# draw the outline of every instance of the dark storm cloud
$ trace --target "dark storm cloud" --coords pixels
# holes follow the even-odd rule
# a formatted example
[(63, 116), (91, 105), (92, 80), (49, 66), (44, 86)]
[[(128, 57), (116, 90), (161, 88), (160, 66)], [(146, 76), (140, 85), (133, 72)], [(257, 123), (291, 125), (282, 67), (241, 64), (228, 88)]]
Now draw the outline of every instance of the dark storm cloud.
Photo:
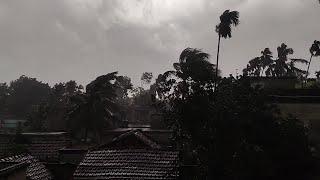
[[(320, 23), (317, 23), (320, 15), (320, 6), (316, 1), (294, 0), (204, 0), (193, 1), (181, 0), (120, 0), (54, 0), (12, 0), (8, 1), (0, 1), (0, 81), (10, 81), (23, 74), (39, 78), (41, 80), (52, 83), (74, 79), (85, 84), (99, 75), (118, 70), (122, 74), (128, 75), (137, 83), (142, 72), (151, 71), (157, 74), (169, 69), (184, 48), (189, 47), (201, 48), (214, 56), (216, 50), (217, 36), (213, 29), (218, 22), (218, 17), (226, 8), (240, 11), (241, 24), (234, 31), (233, 38), (222, 42), (222, 48), (221, 67), (224, 75), (235, 73), (235, 69), (241, 70), (251, 58), (258, 55), (263, 48), (268, 47), (275, 51), (277, 45), (284, 42), (294, 49), (298, 57), (308, 58), (308, 49), (313, 40), (320, 38)], [(320, 69), (319, 65), (311, 69)]]

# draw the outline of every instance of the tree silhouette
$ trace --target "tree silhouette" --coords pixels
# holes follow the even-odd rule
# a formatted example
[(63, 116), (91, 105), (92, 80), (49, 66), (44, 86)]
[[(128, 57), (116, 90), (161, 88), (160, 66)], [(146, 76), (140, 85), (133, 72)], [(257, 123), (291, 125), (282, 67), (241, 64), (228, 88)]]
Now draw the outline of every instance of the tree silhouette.
[(303, 59), (293, 58), (289, 58), (289, 55), (292, 55), (294, 51), (293, 50), (292, 48), (288, 48), (286, 44), (282, 43), (277, 49), (277, 56), (274, 60), (272, 54), (272, 53), (269, 48), (265, 48), (261, 53), (262, 55), (251, 60), (249, 62), (247, 66), (243, 71), (244, 75), (255, 76), (262, 76), (265, 74), (266, 76), (279, 77), (290, 76), (297, 77), (301, 76), (306, 73), (305, 71), (300, 69), (296, 67), (296, 63), (308, 63), (308, 61)]
[(315, 40), (313, 44), (312, 45), (309, 50), (311, 55), (310, 58), (309, 63), (308, 61), (308, 66), (306, 74), (306, 80), (307, 78), (309, 73), (309, 69), (311, 64), (312, 58), (315, 57), (320, 56), (320, 41)]
[(9, 95), (9, 88), (7, 84), (5, 83), (0, 83), (0, 113), (4, 113), (3, 110), (4, 112), (7, 106), (7, 99)]
[(273, 58), (272, 53), (269, 48), (265, 48), (262, 52), (261, 50), (261, 56), (259, 57), (255, 57), (254, 59), (250, 60), (248, 65), (246, 66), (248, 67), (244, 69), (244, 74), (249, 74), (252, 76), (263, 76), (264, 72), (273, 62)]
[(180, 55), (178, 63), (174, 63), (173, 66), (175, 70), (166, 72), (162, 74), (160, 74), (156, 80), (156, 87), (159, 97), (164, 98), (173, 88), (180, 93), (182, 99), (186, 98), (191, 92), (190, 88), (191, 84), (199, 86), (208, 88), (212, 86), (216, 79), (215, 70), (215, 65), (208, 62), (209, 54), (205, 53), (198, 49), (190, 48), (186, 48)]
[(69, 113), (69, 118), (70, 124), (76, 127), (70, 127), (76, 130), (83, 129), (85, 130), (84, 136), (85, 140), (87, 139), (89, 130), (93, 133), (97, 139), (104, 129), (113, 127), (115, 119), (115, 113), (119, 111), (119, 107), (115, 101), (117, 96), (116, 91), (117, 87), (114, 83), (117, 78), (117, 72), (113, 72), (105, 75), (100, 76), (86, 86), (86, 92), (75, 96), (71, 97), (71, 101), (74, 103), (73, 107)]
[(10, 114), (14, 115), (17, 117), (22, 118), (26, 118), (28, 114), (32, 111), (32, 106), (38, 105), (39, 104), (45, 100), (48, 96), (50, 92), (50, 86), (47, 84), (37, 80), (36, 78), (32, 78), (25, 76), (20, 76), (18, 79), (11, 82), (9, 88), (9, 95), (7, 99), (8, 110)]
[(303, 123), (293, 118), (282, 118), (275, 106), (267, 103), (265, 94), (263, 90), (251, 87), (247, 78), (224, 78), (219, 82), (219, 86), (214, 88), (215, 81), (209, 76), (215, 77), (215, 67), (207, 61), (208, 55), (196, 49), (188, 48), (181, 53), (179, 62), (173, 64), (174, 70), (159, 75), (156, 81), (156, 88), (159, 95), (159, 105), (163, 112), (165, 121), (173, 131), (173, 141), (175, 146), (182, 154), (182, 164), (196, 164), (200, 167), (193, 172), (198, 172), (192, 177), (182, 177), (182, 179), (278, 179), (307, 179), (307, 175), (311, 157), (306, 130)]
[(152, 72), (144, 72), (141, 77), (140, 79), (141, 81), (141, 86), (144, 84), (150, 84), (153, 77), (153, 76)]
[(220, 17), (220, 22), (216, 27), (216, 31), (218, 34), (218, 47), (217, 51), (216, 68), (216, 75), (218, 78), (218, 73), (219, 59), (220, 49), (221, 37), (226, 38), (224, 39), (231, 38), (232, 36), (232, 25), (236, 27), (239, 23), (239, 12), (237, 11), (233, 11), (227, 10), (223, 12), (223, 13)]

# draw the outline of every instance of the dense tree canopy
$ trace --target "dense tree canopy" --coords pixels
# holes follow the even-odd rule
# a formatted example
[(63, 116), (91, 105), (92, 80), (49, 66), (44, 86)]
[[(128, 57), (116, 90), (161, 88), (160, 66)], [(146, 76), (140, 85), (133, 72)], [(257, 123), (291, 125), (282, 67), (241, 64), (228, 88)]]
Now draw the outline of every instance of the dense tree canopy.
[(37, 105), (39, 104), (46, 99), (50, 92), (50, 88), (48, 84), (43, 83), (34, 78), (32, 78), (25, 76), (21, 76), (20, 78), (16, 80), (11, 82), (9, 88), (9, 95), (6, 102), (10, 114), (12, 114), (20, 118), (24, 118), (31, 112), (32, 108), (33, 105)]
[[(73, 104), (69, 113), (69, 122), (71, 126), (70, 128), (77, 131), (84, 129), (85, 131), (84, 137), (86, 140), (89, 131), (94, 134), (97, 139), (104, 129), (116, 127), (120, 119), (119, 115), (120, 109), (119, 105), (116, 100), (117, 100), (117, 89), (121, 87), (119, 84), (119, 80), (124, 81), (123, 77), (121, 78), (117, 76), (117, 72), (113, 72), (98, 77), (93, 81), (86, 86), (86, 93), (78, 94), (70, 98)], [(127, 89), (128, 85), (123, 88)]]
[(5, 83), (0, 83), (0, 112), (3, 112), (6, 107), (7, 97), (8, 99), (9, 93), (9, 88), (7, 84)]
[[(199, 168), (195, 176), (200, 179), (307, 179), (307, 170), (311, 164), (311, 155), (308, 142), (307, 131), (301, 122), (293, 118), (280, 116), (276, 107), (267, 103), (263, 90), (251, 87), (246, 78), (236, 79), (232, 77), (222, 79), (214, 92), (214, 80), (207, 75), (190, 73), (189, 68), (181, 68), (181, 65), (186, 65), (180, 58), (179, 63), (174, 65), (175, 70), (166, 72), (157, 78), (157, 89), (160, 100), (160, 104), (165, 115), (167, 123), (174, 131), (174, 141), (177, 148), (183, 151), (183, 164), (198, 164)], [(212, 65), (204, 61), (207, 56), (201, 53), (191, 54), (195, 56), (187, 56), (188, 61), (205, 63), (207, 66), (192, 66), (194, 72), (214, 74), (214, 69)], [(184, 58), (185, 51), (182, 55)]]
[(142, 83), (146, 84), (150, 84), (153, 77), (153, 76), (152, 72), (144, 72), (141, 77), (141, 79)]

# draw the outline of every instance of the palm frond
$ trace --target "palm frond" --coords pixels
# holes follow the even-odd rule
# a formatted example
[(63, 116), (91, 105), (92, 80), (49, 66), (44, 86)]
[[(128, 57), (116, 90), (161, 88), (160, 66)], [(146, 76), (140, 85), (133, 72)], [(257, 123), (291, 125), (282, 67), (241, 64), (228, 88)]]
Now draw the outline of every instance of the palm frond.
[(294, 63), (301, 63), (308, 64), (309, 62), (307, 60), (298, 58), (293, 58), (290, 60)]
[(226, 38), (231, 38), (232, 36), (232, 30), (231, 26), (237, 26), (239, 23), (239, 12), (237, 11), (233, 11), (227, 10), (223, 12), (223, 13), (220, 17), (220, 22), (216, 27), (216, 31), (221, 37)]
[(188, 61), (205, 60), (205, 61), (211, 56), (207, 53), (206, 53), (199, 49), (193, 48), (187, 48), (183, 50), (180, 56), (179, 61), (181, 63), (187, 63)]
[(313, 44), (312, 45), (309, 50), (312, 56), (320, 56), (320, 41), (315, 40)]
[(235, 26), (239, 25), (240, 21), (239, 20), (239, 12), (237, 11), (232, 11), (228, 14), (230, 14), (230, 18), (233, 25)]

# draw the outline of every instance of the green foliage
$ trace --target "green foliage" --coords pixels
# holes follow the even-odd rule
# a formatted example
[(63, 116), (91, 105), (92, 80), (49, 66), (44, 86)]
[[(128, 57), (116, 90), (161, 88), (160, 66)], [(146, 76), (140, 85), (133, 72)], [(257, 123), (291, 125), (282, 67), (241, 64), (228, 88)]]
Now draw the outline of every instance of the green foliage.
[(7, 99), (9, 96), (9, 88), (7, 84), (5, 83), (0, 83), (0, 112), (2, 112), (6, 107), (7, 109)]
[(28, 151), (27, 147), (30, 142), (29, 141), (22, 133), (22, 125), (23, 124), (19, 123), (17, 129), (16, 128), (16, 133), (12, 141), (8, 144), (9, 148), (8, 152), (6, 152), (6, 154), (7, 156), (18, 155), (26, 153), (28, 153)]
[(43, 102), (37, 105), (34, 105), (32, 109), (27, 118), (26, 126), (28, 126), (30, 131), (34, 131), (38, 132), (45, 131), (46, 129), (45, 125), (45, 121), (47, 118), (48, 113), (49, 109), (49, 107), (47, 103), (45, 102)]
[[(175, 142), (176, 147), (182, 151), (184, 164), (194, 164), (199, 165), (199, 173), (195, 175), (199, 179), (307, 179), (312, 160), (308, 141), (307, 130), (301, 122), (291, 117), (287, 118), (281, 117), (277, 108), (271, 104), (266, 103), (267, 99), (262, 89), (252, 88), (246, 78), (236, 79), (232, 77), (222, 79), (214, 91), (214, 80), (207, 78), (193, 79), (193, 74), (181, 74), (180, 69), (173, 65), (176, 70), (167, 72), (158, 77), (157, 82), (157, 93), (160, 94), (160, 103), (167, 122), (168, 126), (174, 130), (173, 142)], [(207, 72), (202, 66), (195, 66), (192, 68), (198, 68), (196, 72)]]
[[(218, 79), (219, 63), (219, 57), (220, 51), (221, 37), (226, 39), (232, 37), (232, 26), (236, 26), (239, 25), (239, 13), (238, 11), (234, 11), (226, 10), (220, 17), (220, 22), (216, 27), (216, 31), (218, 34), (218, 44), (217, 51), (216, 66), (215, 75)], [(217, 85), (216, 83), (215, 86)]]
[(104, 129), (116, 127), (119, 120), (119, 116), (117, 114), (120, 110), (117, 102), (116, 102), (119, 79), (117, 72), (113, 72), (105, 75), (100, 76), (86, 86), (86, 92), (84, 93), (73, 96), (70, 99), (73, 104), (68, 115), (70, 128), (74, 131), (79, 131), (84, 128), (85, 130), (84, 138), (86, 139), (89, 131), (96, 135), (95, 136), (97, 139)]
[(309, 50), (311, 55), (316, 56), (320, 56), (320, 41), (315, 40), (313, 44), (312, 45)]
[(308, 62), (309, 61), (303, 59), (289, 58), (288, 56), (293, 54), (293, 52), (294, 52), (292, 48), (288, 48), (286, 44), (282, 43), (277, 49), (277, 58), (273, 59), (272, 53), (269, 48), (265, 48), (261, 53), (261, 56), (250, 60), (247, 66), (243, 71), (244, 75), (253, 76), (262, 76), (283, 77), (287, 76), (301, 77), (307, 72), (296, 67), (296, 63), (303, 63), (307, 64)]
[[(208, 89), (212, 88), (212, 84), (216, 78), (215, 73), (215, 66), (208, 61), (209, 55), (197, 49), (187, 48), (181, 54), (178, 63), (174, 63), (173, 66), (175, 70), (173, 71), (168, 71), (162, 74), (160, 74), (156, 80), (155, 88), (157, 89), (157, 93), (161, 100), (164, 97), (165, 99), (169, 92), (171, 96), (181, 96), (181, 98), (189, 95), (194, 90), (191, 88), (203, 88)], [(173, 89), (177, 93), (171, 93)]]
[(152, 72), (144, 72), (141, 77), (140, 79), (141, 81), (141, 88), (144, 88), (145, 85), (149, 85), (151, 83), (153, 76)]
[(141, 81), (146, 84), (150, 84), (153, 77), (153, 76), (152, 72), (144, 72), (141, 77)]
[(9, 95), (7, 99), (7, 106), (9, 110), (9, 113), (13, 114), (18, 117), (25, 118), (29, 112), (31, 112), (33, 104), (34, 105), (36, 105), (43, 101), (48, 96), (50, 92), (50, 88), (48, 84), (43, 83), (34, 78), (27, 77), (25, 76), (21, 76), (20, 78), (16, 80), (11, 82), (9, 88)]
[[(315, 40), (313, 44), (311, 46), (309, 50), (311, 55), (310, 59), (308, 63), (308, 66), (306, 74), (306, 80), (309, 74), (309, 70), (313, 57), (317, 57), (320, 56), (320, 41)], [(317, 75), (317, 72), (316, 73)]]
[(131, 79), (129, 77), (125, 76), (117, 76), (116, 78), (115, 85), (117, 86), (116, 91), (117, 97), (120, 99), (126, 98), (128, 95), (128, 91), (131, 90), (132, 90), (132, 86), (133, 86), (131, 82)]
[(226, 10), (220, 17), (220, 22), (216, 27), (216, 31), (219, 35), (220, 36), (224, 38), (231, 38), (232, 36), (232, 25), (235, 26), (237, 26), (239, 23), (239, 13), (238, 11), (234, 11)]

